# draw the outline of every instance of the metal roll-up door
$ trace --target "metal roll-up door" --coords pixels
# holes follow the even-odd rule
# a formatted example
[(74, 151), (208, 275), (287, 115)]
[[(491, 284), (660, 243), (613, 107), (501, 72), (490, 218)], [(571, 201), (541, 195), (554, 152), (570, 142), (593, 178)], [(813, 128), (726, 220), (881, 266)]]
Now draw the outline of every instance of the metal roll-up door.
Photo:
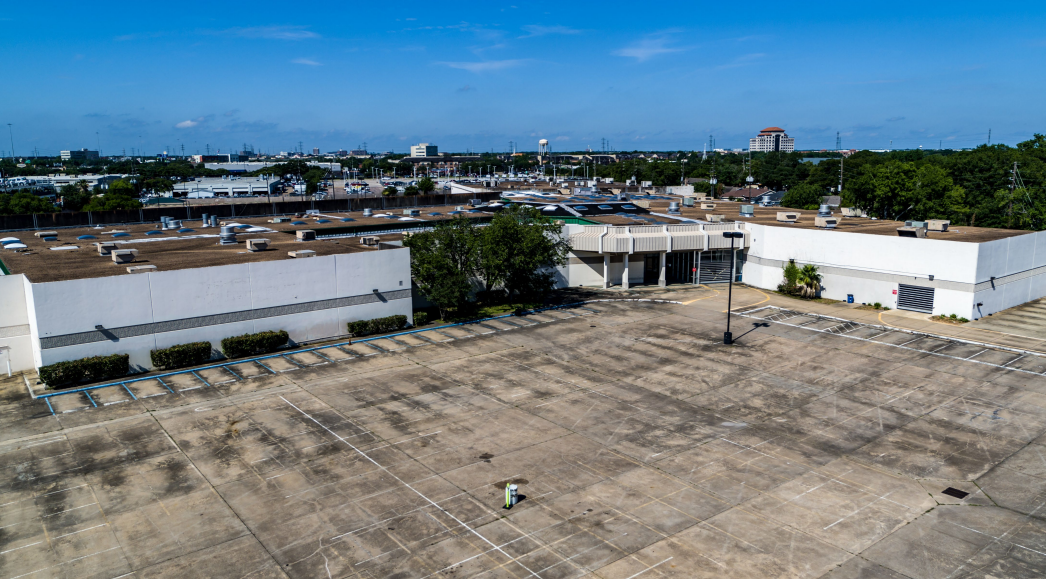
[(899, 284), (898, 289), (898, 295), (897, 308), (900, 309), (931, 314), (933, 311), (935, 289), (931, 287), (923, 287), (903, 284)]

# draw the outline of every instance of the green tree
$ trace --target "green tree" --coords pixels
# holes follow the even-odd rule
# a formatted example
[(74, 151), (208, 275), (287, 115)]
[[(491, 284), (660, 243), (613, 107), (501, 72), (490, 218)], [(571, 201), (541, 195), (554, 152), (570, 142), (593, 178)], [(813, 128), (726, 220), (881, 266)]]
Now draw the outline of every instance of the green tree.
[(807, 264), (799, 269), (796, 281), (796, 286), (800, 288), (801, 295), (806, 298), (811, 299), (816, 297), (821, 288), (822, 277), (817, 267), (811, 264)]
[(70, 183), (62, 186), (59, 193), (61, 198), (63, 210), (78, 211), (85, 205), (90, 202), (92, 195), (86, 181), (81, 180), (74, 184)]
[(488, 227), (482, 229), (479, 246), (479, 270), (488, 291), (502, 288), (511, 302), (517, 299), (521, 302), (542, 298), (551, 290), (555, 282), (554, 267), (565, 265), (569, 245), (560, 235), (561, 227), (532, 207), (514, 206), (497, 213)]
[(802, 183), (793, 187), (786, 192), (782, 199), (781, 204), (784, 207), (809, 210), (816, 210), (822, 202), (824, 193), (822, 189), (816, 185), (808, 183)]
[(393, 186), (389, 186), (382, 190), (382, 196), (394, 196), (398, 194), (397, 188)]
[(139, 200), (134, 184), (124, 180), (120, 180), (110, 184), (108, 189), (102, 194), (94, 197), (81, 209), (85, 211), (108, 211), (113, 210), (136, 209), (142, 206)]
[(460, 310), (467, 304), (477, 266), (477, 249), (479, 235), (474, 223), (466, 217), (457, 217), (453, 220), (438, 222), (433, 230), (413, 234), (404, 238), (404, 246), (410, 248), (412, 277), (426, 297), (436, 305), (442, 318), (446, 318), (450, 310)]
[(434, 191), (436, 187), (435, 182), (430, 178), (426, 176), (419, 180), (417, 184), (417, 189), (423, 194), (428, 194)]
[(27, 191), (18, 191), (12, 194), (0, 193), (0, 215), (17, 215), (37, 213), (50, 213), (58, 210), (47, 198), (41, 197)]
[(419, 188), (414, 185), (409, 185), (405, 188), (404, 195), (409, 196), (415, 196), (419, 194)]

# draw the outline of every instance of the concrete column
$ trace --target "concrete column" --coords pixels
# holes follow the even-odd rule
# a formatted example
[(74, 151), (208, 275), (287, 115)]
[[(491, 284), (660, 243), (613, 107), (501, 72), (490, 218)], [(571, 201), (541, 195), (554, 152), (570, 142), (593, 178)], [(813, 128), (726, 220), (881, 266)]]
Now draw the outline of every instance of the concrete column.
[(609, 277), (610, 261), (610, 254), (604, 254), (603, 267), (603, 282), (602, 289), (608, 289), (610, 285)]
[(666, 262), (667, 254), (663, 252), (659, 254), (660, 256), (660, 274), (658, 283), (660, 287), (664, 288), (667, 284), (666, 279)]
[(625, 253), (623, 256), (623, 261), (624, 269), (622, 279), (622, 290), (629, 290), (629, 254)]

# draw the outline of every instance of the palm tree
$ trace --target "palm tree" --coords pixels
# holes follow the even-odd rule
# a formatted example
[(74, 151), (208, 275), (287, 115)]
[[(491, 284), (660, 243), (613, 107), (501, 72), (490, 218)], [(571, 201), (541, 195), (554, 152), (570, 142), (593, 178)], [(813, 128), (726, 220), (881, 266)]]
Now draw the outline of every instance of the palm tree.
[(795, 284), (801, 289), (801, 295), (808, 299), (816, 297), (821, 288), (822, 277), (819, 273), (817, 267), (811, 264), (806, 264), (800, 270)]

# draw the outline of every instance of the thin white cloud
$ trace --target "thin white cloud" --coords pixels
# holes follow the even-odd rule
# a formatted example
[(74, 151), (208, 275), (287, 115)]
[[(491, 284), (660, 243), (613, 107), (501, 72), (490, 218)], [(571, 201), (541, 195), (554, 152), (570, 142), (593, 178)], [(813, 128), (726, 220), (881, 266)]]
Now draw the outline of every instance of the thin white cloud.
[(618, 56), (633, 58), (638, 62), (644, 62), (656, 56), (678, 52), (682, 52), (682, 48), (668, 46), (670, 41), (667, 37), (659, 36), (644, 39), (626, 47), (617, 50), (611, 53)]
[(305, 26), (263, 26), (261, 27), (239, 27), (213, 32), (215, 34), (232, 35), (244, 38), (254, 38), (280, 40), (303, 40), (320, 38), (320, 35), (307, 29)]
[(480, 73), (496, 71), (521, 65), (527, 63), (528, 59), (510, 59), (508, 60), (482, 61), (476, 62), (437, 62), (437, 64), (452, 68), (464, 70), (475, 73)]
[(527, 34), (518, 38), (527, 38), (551, 35), (574, 35), (579, 34), (583, 31), (559, 25), (550, 26), (534, 25), (527, 25), (522, 28)]
[(298, 58), (291, 61), (292, 63), (310, 66), (322, 66), (322, 64), (314, 60), (306, 58)]
[(180, 122), (175, 125), (175, 128), (182, 129), (187, 129), (192, 128), (197, 126), (205, 120), (205, 117), (199, 117), (194, 120), (187, 120)]
[(716, 67), (716, 69), (726, 69), (752, 65), (755, 61), (767, 56), (763, 53), (753, 53), (736, 57), (731, 62)]

